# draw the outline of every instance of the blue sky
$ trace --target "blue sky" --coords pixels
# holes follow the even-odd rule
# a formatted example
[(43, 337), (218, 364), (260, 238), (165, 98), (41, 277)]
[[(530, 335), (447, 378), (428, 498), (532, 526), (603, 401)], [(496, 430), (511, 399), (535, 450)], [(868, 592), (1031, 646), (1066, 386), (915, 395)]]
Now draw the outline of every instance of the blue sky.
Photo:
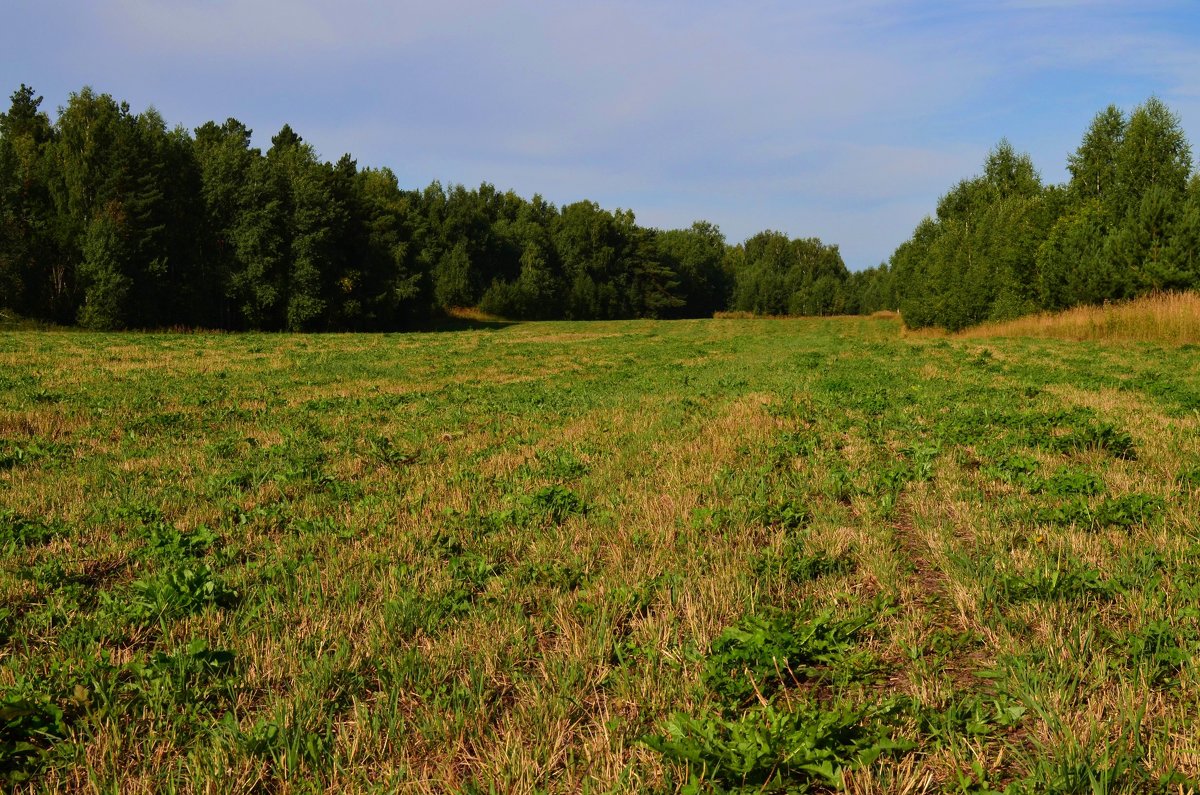
[(1111, 102), (1127, 110), (1154, 94), (1171, 106), (1192, 136), (1200, 129), (1200, 9), (1194, 1), (1014, 0), (943, 2), (696, 0), (366, 2), (362, 0), (118, 0), (91, 2), (8, 0), (0, 36), (0, 88), (9, 93), (24, 81), (45, 96), (50, 113), (84, 84), (128, 101), (136, 111), (153, 104), (171, 124), (195, 125), (232, 116), (251, 126), (261, 147), (286, 121), (329, 160), (349, 151), (361, 165), (391, 166), (405, 186), (486, 181), (527, 196), (537, 192), (559, 205), (584, 198), (634, 210), (641, 223), (666, 229), (711, 220), (735, 243), (766, 227), (838, 244), (852, 270), (882, 262), (953, 183), (978, 171), (988, 151), (1002, 136), (1031, 155), (1047, 181), (1065, 181), (1065, 162), (1095, 113)]

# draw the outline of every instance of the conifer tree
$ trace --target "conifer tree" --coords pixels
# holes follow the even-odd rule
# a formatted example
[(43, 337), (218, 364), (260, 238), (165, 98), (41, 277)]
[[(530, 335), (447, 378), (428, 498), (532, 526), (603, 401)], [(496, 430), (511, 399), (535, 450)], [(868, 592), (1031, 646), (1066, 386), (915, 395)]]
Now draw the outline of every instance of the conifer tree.
[(246, 270), (246, 264), (239, 259), (237, 237), (250, 194), (246, 189), (255, 163), (262, 158), (260, 151), (251, 147), (251, 130), (236, 119), (230, 118), (220, 125), (210, 121), (196, 129), (193, 149), (200, 174), (200, 199), (204, 207), (200, 232), (201, 248), (197, 273), (198, 293), (195, 300), (202, 318), (201, 324), (227, 328), (241, 328), (243, 317), (236, 304), (237, 291), (234, 286), (236, 275)]
[(54, 235), (55, 213), (49, 187), (50, 170), (47, 152), (53, 141), (53, 130), (48, 117), (40, 108), (43, 99), (23, 83), (11, 96), (11, 108), (0, 116), (0, 307), (8, 307), (22, 314), (44, 317), (54, 315), (54, 307), (62, 301), (66, 288)]

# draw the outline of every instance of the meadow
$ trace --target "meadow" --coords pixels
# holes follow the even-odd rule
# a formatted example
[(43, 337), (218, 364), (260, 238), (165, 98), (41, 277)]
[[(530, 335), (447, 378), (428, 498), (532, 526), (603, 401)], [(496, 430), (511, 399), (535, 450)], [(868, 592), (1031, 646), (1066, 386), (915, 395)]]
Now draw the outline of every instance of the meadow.
[(371, 335), (0, 333), (0, 788), (21, 792), (511, 792), (1190, 793), (1200, 779), (1200, 346), (1151, 343), (903, 336), (896, 318), (490, 323), (456, 331)]

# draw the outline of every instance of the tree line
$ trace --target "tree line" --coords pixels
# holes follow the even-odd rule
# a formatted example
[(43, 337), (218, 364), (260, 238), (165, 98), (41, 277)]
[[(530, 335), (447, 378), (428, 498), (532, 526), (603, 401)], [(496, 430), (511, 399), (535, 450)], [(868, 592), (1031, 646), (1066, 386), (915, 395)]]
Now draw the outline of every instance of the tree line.
[(631, 210), (607, 210), (588, 200), (557, 207), (536, 194), (530, 200), (491, 185), (405, 188), (388, 168), (360, 168), (349, 154), (327, 163), (287, 124), (264, 152), (252, 145), (251, 130), (235, 119), (172, 129), (154, 109), (134, 114), (128, 104), (86, 88), (71, 95), (52, 122), (33, 89), (22, 84), (0, 118), (0, 307), (30, 318), (100, 329), (182, 327), (308, 331), (404, 329), (424, 324), (449, 308), (470, 306), (511, 319), (701, 318), (726, 309), (761, 314), (830, 315), (898, 309), (909, 327), (941, 326), (952, 330), (1038, 311), (1135, 297), (1155, 290), (1200, 288), (1200, 184), (1179, 119), (1154, 97), (1127, 114), (1112, 106), (1098, 113), (1067, 164), (1071, 177), (1066, 185), (1044, 184), (1029, 157), (1002, 140), (987, 156), (982, 173), (955, 185), (884, 264), (850, 274), (836, 246), (768, 230), (731, 245), (716, 225), (700, 220), (687, 229), (663, 230), (640, 226)]
[(726, 308), (766, 314), (828, 314), (858, 311), (858, 280), (849, 273), (836, 246), (767, 230), (732, 246), (714, 224), (700, 221), (686, 229), (664, 231), (638, 225), (631, 210), (609, 211), (588, 200), (557, 207), (536, 195), (529, 200), (485, 183), (476, 189), (434, 183), (421, 190), (404, 188), (388, 168), (362, 168), (348, 155), (327, 163), (288, 125), (282, 127), (265, 153), (252, 145), (250, 129), (236, 119), (205, 123), (193, 131), (169, 126), (154, 109), (134, 114), (128, 104), (87, 88), (73, 94), (52, 122), (32, 88), (20, 86), (0, 120), (0, 307), (30, 318), (100, 329), (183, 327), (307, 331), (404, 329), (426, 322), (448, 308), (470, 306), (513, 319), (586, 319), (703, 317)]
[(989, 320), (1002, 320), (1034, 312), (1137, 297), (1154, 291), (1200, 289), (1200, 175), (1193, 174), (1190, 148), (1177, 117), (1159, 100), (1153, 97), (1126, 115), (1113, 105), (1098, 113), (1067, 163), (1071, 180), (1065, 185), (1044, 185), (1029, 157), (1002, 140), (988, 155), (981, 175), (961, 181), (939, 200), (934, 217), (926, 217), (883, 265), (860, 274), (859, 307), (865, 309), (898, 308), (909, 327), (939, 326), (954, 330)]

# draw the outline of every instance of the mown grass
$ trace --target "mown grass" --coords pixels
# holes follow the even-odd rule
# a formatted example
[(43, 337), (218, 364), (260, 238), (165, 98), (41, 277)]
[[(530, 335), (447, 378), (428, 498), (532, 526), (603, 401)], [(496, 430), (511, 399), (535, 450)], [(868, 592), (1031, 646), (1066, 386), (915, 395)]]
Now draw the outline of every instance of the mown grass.
[(1200, 771), (1195, 729), (1199, 640), (1200, 373), (1194, 348), (1019, 339), (977, 340), (902, 338), (894, 318), (524, 324), (430, 334), (335, 336), (0, 333), (0, 780), (13, 791), (427, 792), (822, 791), (876, 792), (1190, 792)]

